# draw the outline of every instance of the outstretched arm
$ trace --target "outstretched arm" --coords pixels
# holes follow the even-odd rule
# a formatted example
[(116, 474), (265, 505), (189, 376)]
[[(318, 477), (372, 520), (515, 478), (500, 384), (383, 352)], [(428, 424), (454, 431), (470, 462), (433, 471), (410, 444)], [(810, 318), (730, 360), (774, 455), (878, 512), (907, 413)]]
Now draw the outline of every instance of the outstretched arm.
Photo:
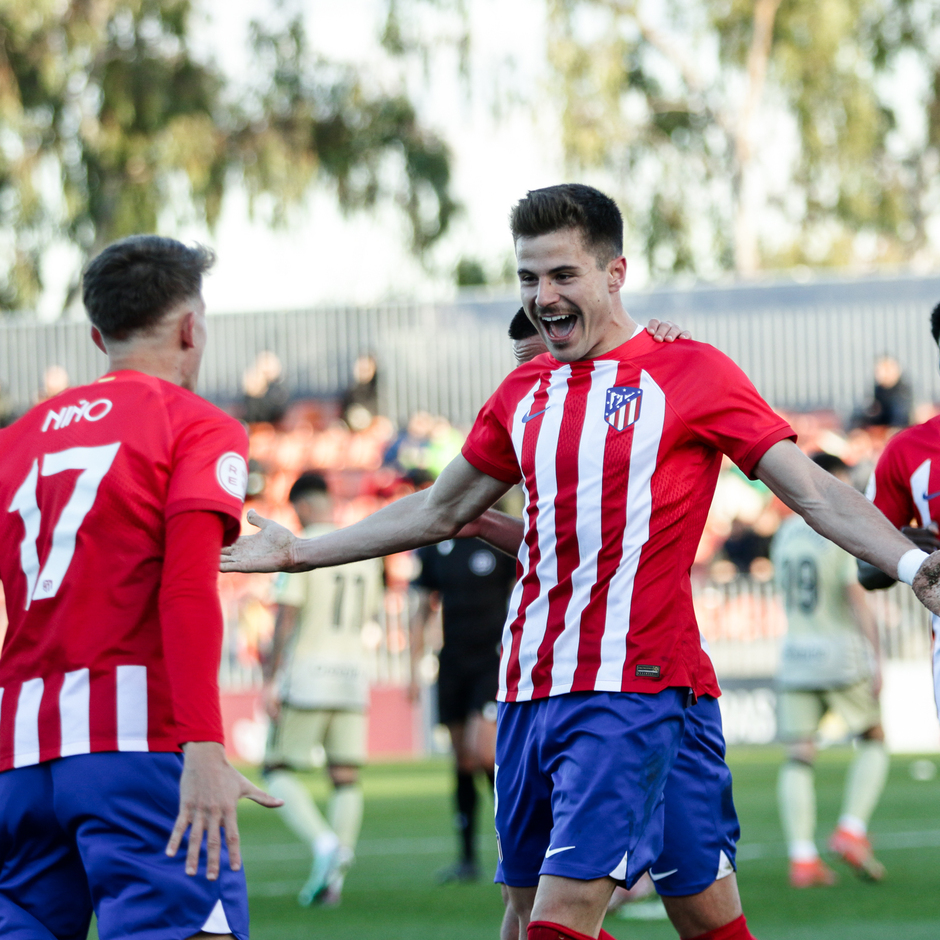
[[(855, 556), (875, 566), (892, 577), (899, 578), (898, 563), (908, 552), (918, 550), (915, 545), (893, 527), (886, 517), (862, 495), (823, 470), (806, 457), (791, 440), (777, 442), (764, 454), (757, 466), (757, 476), (789, 507), (800, 514), (818, 532)], [(922, 568), (914, 585), (918, 598), (931, 610), (940, 613), (940, 553), (936, 553)], [(927, 581), (937, 582), (928, 586)]]
[(453, 537), (461, 527), (481, 514), (509, 489), (509, 485), (477, 470), (460, 454), (444, 470), (432, 487), (399, 500), (352, 526), (309, 540), (298, 539), (285, 528), (250, 511), (248, 520), (262, 529), (259, 533), (238, 539), (233, 545), (222, 550), (221, 571), (301, 571), (332, 566), (407, 550), (434, 543)]

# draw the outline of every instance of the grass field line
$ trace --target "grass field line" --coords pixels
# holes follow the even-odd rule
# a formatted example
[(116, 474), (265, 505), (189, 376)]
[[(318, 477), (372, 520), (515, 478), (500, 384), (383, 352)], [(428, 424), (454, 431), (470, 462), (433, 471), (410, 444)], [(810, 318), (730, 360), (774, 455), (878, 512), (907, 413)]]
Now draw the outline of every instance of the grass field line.
[[(357, 847), (357, 856), (364, 857), (400, 856), (446, 854), (453, 848), (453, 837), (405, 837), (362, 840)], [(883, 851), (940, 846), (940, 830), (915, 830), (872, 834), (876, 850)], [(242, 851), (247, 863), (255, 863), (305, 860), (309, 858), (309, 850), (299, 842), (258, 846), (245, 846)], [(786, 856), (786, 844), (782, 842), (742, 843), (738, 845), (737, 858), (742, 861)]]

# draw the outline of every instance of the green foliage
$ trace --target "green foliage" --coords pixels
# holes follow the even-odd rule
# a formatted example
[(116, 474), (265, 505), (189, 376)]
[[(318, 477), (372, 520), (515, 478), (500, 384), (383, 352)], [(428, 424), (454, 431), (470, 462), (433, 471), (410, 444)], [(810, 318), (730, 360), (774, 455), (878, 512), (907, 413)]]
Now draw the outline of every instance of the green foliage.
[(458, 287), (464, 287), (483, 286), (487, 284), (487, 277), (484, 269), (482, 265), (477, 259), (461, 257), (456, 267), (455, 274), (456, 283)]
[(271, 224), (280, 224), (316, 182), (332, 184), (343, 210), (370, 208), (383, 199), (394, 199), (410, 221), (414, 251), (421, 253), (444, 232), (456, 207), (450, 195), (450, 158), (445, 143), (423, 127), (406, 97), (368, 92), (357, 74), (311, 55), (299, 17), (276, 29), (253, 25), (252, 51), (260, 66), (256, 85), (237, 89), (213, 63), (199, 59), (190, 47), (192, 0), (0, 0), (0, 223), (8, 234), (10, 263), (0, 283), (0, 308), (32, 306), (42, 287), (41, 259), (50, 239), (66, 236), (87, 256), (113, 239), (135, 232), (156, 230), (165, 212), (188, 213), (212, 226), (217, 222), (225, 192), (234, 183), (245, 182), (254, 205), (264, 195)]
[[(788, 248), (764, 251), (764, 264), (845, 263), (854, 259), (853, 240), (859, 231), (871, 233), (878, 243), (875, 260), (896, 263), (912, 259), (927, 243), (926, 223), (938, 197), (933, 181), (940, 158), (940, 7), (928, 0), (702, 0), (688, 4), (656, 4), (627, 0), (547, 0), (551, 57), (562, 107), (565, 152), (572, 172), (600, 172), (614, 181), (653, 274), (732, 263), (735, 239), (758, 238), (759, 225), (740, 225), (760, 215), (744, 196), (749, 174), (761, 173), (773, 207), (797, 233)], [(783, 155), (761, 161), (758, 117), (766, 115), (795, 127), (796, 153), (791, 161)], [(926, 131), (924, 141), (904, 140), (898, 132), (900, 106), (921, 111)], [(929, 77), (926, 99), (913, 101), (898, 74), (911, 75), (911, 64)], [(772, 24), (767, 49), (756, 39), (761, 8)], [(690, 236), (697, 228), (699, 249), (690, 253)]]

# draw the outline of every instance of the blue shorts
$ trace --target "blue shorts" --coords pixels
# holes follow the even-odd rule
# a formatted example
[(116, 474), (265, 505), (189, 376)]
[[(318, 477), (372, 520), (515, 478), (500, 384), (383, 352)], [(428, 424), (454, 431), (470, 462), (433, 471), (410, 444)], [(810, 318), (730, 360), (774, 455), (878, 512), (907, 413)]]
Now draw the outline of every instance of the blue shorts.
[(0, 773), (0, 936), (7, 940), (86, 940), (92, 909), (96, 912), (101, 940), (183, 940), (199, 933), (220, 900), (232, 933), (241, 940), (248, 939), (248, 909), (244, 871), (231, 872), (223, 839), (220, 877), (214, 882), (205, 878), (206, 850), (204, 839), (198, 875), (185, 875), (186, 839), (174, 859), (164, 853), (178, 810), (182, 755), (171, 753), (129, 753), (107, 752), (69, 757)]
[(687, 708), (688, 690), (671, 688), (655, 694), (591, 692), (568, 694), (529, 702), (500, 704), (496, 754), (496, 826), (500, 861), (495, 880), (519, 887), (536, 885), (543, 874), (586, 880), (607, 876), (629, 887), (649, 869), (660, 894), (674, 896), (694, 895), (734, 869), (735, 844), (740, 833), (732, 799), (717, 700), (705, 697)]

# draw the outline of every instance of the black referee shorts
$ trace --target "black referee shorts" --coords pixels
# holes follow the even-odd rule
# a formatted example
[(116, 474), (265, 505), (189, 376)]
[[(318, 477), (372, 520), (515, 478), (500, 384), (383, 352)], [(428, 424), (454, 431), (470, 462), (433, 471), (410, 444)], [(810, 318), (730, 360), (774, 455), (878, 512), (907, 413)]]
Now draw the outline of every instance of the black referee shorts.
[(482, 659), (465, 659), (461, 662), (461, 657), (442, 655), (440, 660), (437, 687), (439, 721), (444, 724), (463, 723), (474, 713), (483, 713), (487, 703), (495, 703), (499, 684), (499, 659), (493, 656)]

